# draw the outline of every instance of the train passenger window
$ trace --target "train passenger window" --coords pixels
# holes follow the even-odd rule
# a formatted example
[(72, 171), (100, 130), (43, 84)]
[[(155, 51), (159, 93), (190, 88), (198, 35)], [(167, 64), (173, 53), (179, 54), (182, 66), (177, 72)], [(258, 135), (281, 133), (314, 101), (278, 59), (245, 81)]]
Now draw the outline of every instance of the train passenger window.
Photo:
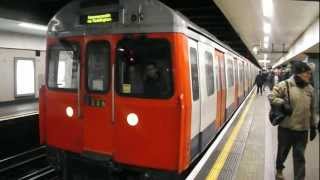
[(195, 48), (190, 47), (190, 56), (191, 70), (192, 86), (193, 99), (194, 101), (199, 99), (199, 83), (198, 68), (197, 51)]
[(140, 39), (124, 39), (119, 42), (117, 48), (117, 54), (116, 75), (117, 73), (116, 89), (119, 94), (123, 96), (129, 96), (143, 98), (168, 98), (172, 96), (173, 92), (173, 87), (171, 65), (171, 60), (170, 45), (168, 41), (163, 39), (153, 39), (144, 38)]
[(227, 73), (228, 71), (228, 87), (232, 87), (234, 84), (234, 79), (233, 66), (233, 62), (230, 58), (227, 62), (228, 64), (227, 71), (228, 69)]
[(207, 93), (208, 97), (209, 96), (213, 94), (214, 92), (214, 81), (213, 64), (213, 57), (211, 53), (206, 51), (205, 54), (205, 59), (206, 63), (205, 61), (206, 77)]
[(221, 82), (220, 79), (219, 66), (217, 63), (215, 66), (215, 72), (214, 70), (216, 77), (216, 86), (217, 90), (220, 90), (221, 89), (220, 85), (221, 87), (220, 82)]
[(234, 60), (235, 74), (235, 80), (237, 83), (239, 78), (238, 77), (238, 65), (236, 57)]
[(243, 82), (243, 68), (242, 64), (239, 64), (239, 79), (242, 84)]
[(79, 45), (72, 43), (71, 42), (69, 46), (59, 44), (51, 47), (49, 47), (48, 54), (48, 69), (47, 84), (49, 88), (62, 89), (74, 90), (77, 89), (79, 77), (78, 76), (78, 69)]
[(87, 87), (88, 91), (95, 92), (105, 92), (107, 91), (109, 87), (109, 83), (110, 59), (110, 46), (108, 42), (102, 41), (92, 41), (94, 42), (89, 42), (87, 46), (87, 78)]

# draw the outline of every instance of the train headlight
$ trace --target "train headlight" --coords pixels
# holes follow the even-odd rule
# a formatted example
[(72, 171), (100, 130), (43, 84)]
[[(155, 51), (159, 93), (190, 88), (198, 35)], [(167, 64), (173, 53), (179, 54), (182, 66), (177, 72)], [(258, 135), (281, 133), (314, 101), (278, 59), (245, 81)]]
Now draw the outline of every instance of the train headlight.
[(138, 116), (134, 113), (130, 113), (129, 115), (128, 113), (127, 119), (127, 123), (131, 126), (136, 126), (137, 125), (139, 121)]
[(68, 117), (72, 117), (74, 112), (73, 113), (73, 108), (69, 106), (66, 108), (66, 114)]

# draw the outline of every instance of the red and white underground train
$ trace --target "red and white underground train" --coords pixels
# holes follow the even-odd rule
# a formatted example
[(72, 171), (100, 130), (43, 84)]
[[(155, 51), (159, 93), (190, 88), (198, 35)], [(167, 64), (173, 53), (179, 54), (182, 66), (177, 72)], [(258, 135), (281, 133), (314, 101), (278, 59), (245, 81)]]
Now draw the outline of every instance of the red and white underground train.
[(254, 78), (258, 70), (251, 62), (234, 51), (206, 31), (192, 23), (187, 18), (156, 0), (111, 0), (105, 1), (81, 0), (69, 3), (54, 16), (48, 25), (46, 75), (46, 85), (40, 89), (40, 126), (41, 142), (48, 145), (58, 159), (68, 156), (76, 156), (87, 160), (112, 162), (116, 166), (134, 167), (144, 172), (149, 172), (150, 176), (157, 173), (182, 174), (208, 145), (238, 107), (253, 85)]

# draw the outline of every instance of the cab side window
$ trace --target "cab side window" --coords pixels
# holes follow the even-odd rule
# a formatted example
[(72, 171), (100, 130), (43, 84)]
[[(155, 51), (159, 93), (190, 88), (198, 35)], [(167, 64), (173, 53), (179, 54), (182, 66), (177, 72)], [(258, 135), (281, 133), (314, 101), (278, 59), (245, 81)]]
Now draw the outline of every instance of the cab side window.
[(57, 44), (48, 48), (48, 53), (47, 57), (48, 59), (47, 70), (48, 68), (47, 83), (48, 87), (52, 89), (75, 90), (78, 88), (79, 74), (78, 64), (79, 60), (79, 45), (75, 43), (71, 43), (67, 46), (62, 44)]

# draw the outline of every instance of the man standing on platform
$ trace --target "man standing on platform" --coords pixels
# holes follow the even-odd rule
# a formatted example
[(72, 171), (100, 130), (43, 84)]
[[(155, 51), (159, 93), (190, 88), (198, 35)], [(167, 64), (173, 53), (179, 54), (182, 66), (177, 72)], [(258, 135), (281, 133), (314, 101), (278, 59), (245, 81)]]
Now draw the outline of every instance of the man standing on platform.
[(264, 78), (261, 71), (258, 72), (260, 73), (256, 76), (255, 81), (256, 86), (257, 84), (257, 94), (259, 94), (259, 90), (262, 96), (262, 87), (264, 83)]
[[(282, 172), (284, 168), (284, 163), (291, 148), (293, 148), (294, 180), (303, 180), (305, 177), (305, 157), (304, 153), (308, 140), (308, 131), (310, 131), (310, 140), (312, 141), (316, 135), (316, 126), (313, 104), (314, 96), (313, 87), (310, 85), (311, 71), (310, 67), (305, 63), (300, 61), (293, 64), (293, 71), (294, 75), (290, 77), (290, 78), (275, 85), (272, 92), (269, 97), (271, 104), (285, 105), (285, 104), (289, 105), (292, 110), (291, 115), (285, 118), (278, 126), (278, 147), (276, 165), (276, 171), (277, 169), (276, 178), (277, 180), (284, 179)], [(289, 90), (288, 92), (286, 82), (288, 83)]]

